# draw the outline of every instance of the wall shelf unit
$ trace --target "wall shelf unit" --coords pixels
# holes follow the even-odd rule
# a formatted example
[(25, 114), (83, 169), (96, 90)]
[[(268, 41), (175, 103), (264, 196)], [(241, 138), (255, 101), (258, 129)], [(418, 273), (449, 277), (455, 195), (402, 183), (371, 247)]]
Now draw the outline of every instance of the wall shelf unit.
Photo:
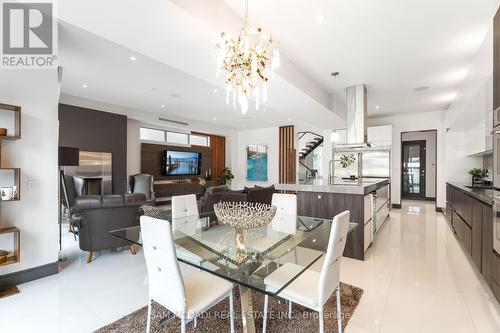
[[(0, 168), (0, 202), (13, 201), (19, 201), (20, 199), (21, 170), (20, 168)], [(12, 195), (5, 197), (9, 194), (3, 192), (7, 190), (12, 189)]]
[(4, 104), (0, 103), (0, 128), (7, 128), (7, 135), (0, 137), (1, 140), (17, 140), (21, 138), (21, 107), (12, 105)]
[(0, 229), (0, 249), (4, 249), (10, 252), (8, 256), (7, 255), (7, 259), (4, 263), (0, 263), (0, 266), (2, 266), (20, 262), (20, 230), (16, 227), (5, 227)]
[[(1, 159), (1, 141), (6, 140), (17, 140), (21, 139), (21, 107), (17, 106), (0, 103), (0, 128), (8, 130), (6, 136), (0, 136), (0, 161)], [(19, 201), (21, 188), (21, 168), (3, 168), (0, 163), (0, 202), (13, 201)], [(20, 229), (14, 226), (5, 226), (0, 228), (0, 250), (8, 251), (7, 257), (5, 262), (0, 263), (1, 266), (19, 263), (21, 254), (20, 247)], [(10, 296), (20, 292), (17, 286), (5, 286), (0, 289), (0, 298)], [(10, 221), (5, 222), (10, 224)]]

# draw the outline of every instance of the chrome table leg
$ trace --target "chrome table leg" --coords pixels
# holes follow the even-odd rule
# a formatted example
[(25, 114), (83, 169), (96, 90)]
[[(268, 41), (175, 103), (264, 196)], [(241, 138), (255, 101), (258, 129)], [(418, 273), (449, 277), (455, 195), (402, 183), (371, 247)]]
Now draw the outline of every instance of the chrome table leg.
[(251, 293), (251, 289), (240, 285), (239, 288), (240, 292), (241, 308), (242, 313), (243, 333), (255, 333), (255, 314), (253, 310), (252, 298)]

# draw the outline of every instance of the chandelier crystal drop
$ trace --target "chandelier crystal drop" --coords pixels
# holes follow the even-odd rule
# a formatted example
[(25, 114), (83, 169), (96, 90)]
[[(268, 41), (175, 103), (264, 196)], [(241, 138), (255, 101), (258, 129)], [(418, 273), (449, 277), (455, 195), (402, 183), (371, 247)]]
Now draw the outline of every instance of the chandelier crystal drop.
[(247, 23), (248, 9), (248, 0), (246, 0), (246, 6), (244, 26), (238, 35), (232, 37), (225, 33), (221, 33), (220, 40), (216, 46), (217, 66), (217, 77), (223, 70), (226, 75), (226, 103), (228, 104), (232, 101), (234, 109), (238, 103), (243, 115), (248, 111), (249, 99), (254, 97), (256, 110), (258, 110), (261, 102), (267, 102), (267, 85), (269, 78), (273, 77), (275, 69), (279, 68), (280, 62), (279, 52), (277, 44), (269, 33), (263, 32), (261, 28), (250, 27)]

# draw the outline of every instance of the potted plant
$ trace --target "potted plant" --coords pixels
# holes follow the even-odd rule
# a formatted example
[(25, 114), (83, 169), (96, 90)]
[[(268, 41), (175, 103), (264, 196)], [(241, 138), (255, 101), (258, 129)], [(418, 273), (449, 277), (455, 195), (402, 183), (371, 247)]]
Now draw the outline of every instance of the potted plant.
[(201, 195), (203, 196), (205, 194), (207, 181), (206, 180), (204, 177), (198, 177), (198, 182), (201, 187)]
[(352, 179), (356, 179), (356, 176), (351, 174), (350, 175), (351, 171), (349, 168), (351, 166), (355, 163), (356, 159), (355, 155), (351, 153), (347, 154), (343, 154), (341, 155), (339, 160), (341, 165), (344, 170), (345, 168), (345, 177)]
[(228, 167), (225, 167), (222, 172), (222, 174), (219, 178), (219, 183), (222, 185), (226, 185), (227, 182), (235, 178), (231, 171)]
[(485, 177), (485, 171), (481, 169), (477, 168), (473, 168), (468, 171), (468, 172), (472, 177), (472, 186), (474, 187), (475, 184), (479, 184), (483, 182), (483, 178)]

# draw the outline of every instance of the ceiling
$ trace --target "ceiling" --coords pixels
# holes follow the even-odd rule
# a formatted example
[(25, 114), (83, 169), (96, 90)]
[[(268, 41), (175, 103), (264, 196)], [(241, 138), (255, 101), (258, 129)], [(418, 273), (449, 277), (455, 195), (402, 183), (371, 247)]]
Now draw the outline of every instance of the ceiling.
[[(250, 0), (250, 24), (258, 25), (271, 32), (279, 43), (284, 62), (270, 86), (268, 103), (258, 111), (251, 109), (245, 117), (224, 102), (223, 80), (215, 75), (214, 45), (220, 31), (237, 32), (241, 23), (243, 0), (171, 0), (143, 0), (139, 3), (131, 0), (82, 0), (60, 2), (58, 10), (61, 21), (59, 34), (61, 61), (64, 68), (62, 93), (136, 109), (149, 114), (194, 119), (235, 129), (273, 126), (291, 123), (302, 123), (325, 129), (344, 127), (343, 87), (365, 82), (368, 90), (368, 112), (371, 117), (447, 109), (454, 98), (471, 62), (490, 26), (499, 0), (472, 1), (468, 0), (328, 0)], [(335, 80), (329, 75), (334, 70), (342, 74)], [(428, 90), (417, 92), (412, 89), (428, 85)], [(316, 22), (319, 14), (324, 18), (322, 23)]]
[(226, 105), (224, 93), (220, 88), (153, 59), (139, 54), (129, 49), (63, 22), (59, 27), (60, 63), (63, 67), (62, 93), (68, 95), (126, 107), (124, 110), (143, 110), (145, 114), (135, 112), (129, 116), (143, 120), (151, 121), (150, 112), (160, 117), (176, 120), (182, 119), (191, 119), (216, 125), (233, 128), (254, 127), (264, 120), (270, 125), (278, 125), (287, 121), (284, 115), (261, 108), (260, 112), (253, 112), (251, 117), (244, 117), (238, 112), (234, 111), (232, 105)]
[[(341, 99), (344, 95), (339, 88), (365, 82), (368, 90), (368, 116), (377, 116), (443, 110), (448, 108), (488, 30), (492, 25), (493, 17), (499, 5), (499, 0), (385, 0), (381, 1), (367, 0), (249, 0), (249, 24), (260, 26), (271, 32), (280, 43), (280, 48), (291, 60), (332, 93), (336, 92)], [(225, 0), (223, 1), (241, 15), (243, 11), (243, 0)], [(329, 74), (333, 71), (340, 71), (339, 82), (335, 82)], [(424, 86), (430, 89), (415, 93), (414, 88)], [(325, 20), (320, 24), (316, 23), (319, 14)]]

